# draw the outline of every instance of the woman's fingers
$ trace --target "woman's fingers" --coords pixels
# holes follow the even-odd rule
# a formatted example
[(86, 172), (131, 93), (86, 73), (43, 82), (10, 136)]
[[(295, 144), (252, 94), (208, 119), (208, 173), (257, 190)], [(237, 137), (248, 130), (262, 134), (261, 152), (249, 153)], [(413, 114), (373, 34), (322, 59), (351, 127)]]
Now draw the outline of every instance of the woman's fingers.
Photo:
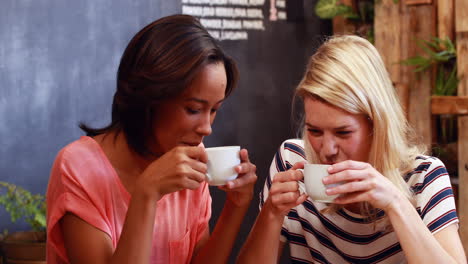
[(293, 169), (284, 172), (281, 172), (275, 175), (273, 179), (273, 182), (282, 182), (297, 181), (302, 179), (303, 177), (303, 172), (299, 170), (291, 170)]
[(333, 184), (337, 183), (353, 181), (362, 180), (369, 177), (368, 172), (367, 170), (354, 170), (348, 169), (350, 170), (346, 170), (340, 171), (336, 173), (331, 174), (328, 176), (323, 178), (323, 180), (322, 180), (324, 184)]
[(300, 204), (301, 204), (307, 200), (308, 196), (307, 194), (304, 194), (300, 195), (296, 201), (295, 206), (299, 205)]
[(256, 173), (256, 166), (253, 164), (249, 162), (244, 162), (238, 165), (234, 168), (235, 170), (239, 175), (240, 176), (244, 174), (251, 173)]
[(248, 150), (246, 149), (241, 149), (239, 153), (241, 163), (245, 162), (250, 163), (248, 152)]
[(367, 191), (375, 188), (377, 186), (371, 181), (352, 181), (350, 182), (346, 182), (342, 184), (335, 187), (329, 188), (327, 188), (326, 193), (328, 195), (342, 194), (349, 193), (365, 191)]
[(272, 203), (277, 206), (284, 206), (288, 204), (295, 204), (298, 200), (301, 195), (297, 191), (295, 192), (291, 192), (279, 193), (271, 196)]
[(304, 165), (308, 162), (304, 161), (299, 161), (301, 162), (296, 162), (291, 169), (291, 170), (304, 169)]
[(194, 170), (199, 172), (203, 174), (206, 174), (207, 172), (207, 167), (206, 163), (201, 162), (201, 161), (190, 159), (187, 161), (187, 165)]
[(348, 170), (362, 170), (370, 167), (370, 164), (363, 162), (350, 160), (346, 160), (346, 161), (339, 162), (332, 165), (328, 168), (328, 172), (331, 174), (337, 173), (341, 171)]
[(232, 181), (227, 182), (225, 186), (227, 190), (228, 189), (232, 189), (237, 188), (254, 183), (255, 183), (257, 179), (257, 175), (254, 173), (249, 173), (241, 176)]
[(234, 180), (227, 182), (225, 186), (219, 188), (223, 190), (228, 190), (241, 187), (255, 183), (257, 179), (256, 170), (256, 166), (249, 161), (248, 152), (246, 149), (242, 149), (239, 154), (240, 154), (241, 163), (233, 169), (238, 173), (238, 177)]
[(275, 194), (289, 192), (297, 192), (299, 188), (299, 185), (297, 181), (288, 181), (290, 182), (275, 183), (271, 186), (270, 190), (270, 194)]
[(205, 148), (200, 146), (195, 146), (197, 147), (178, 147), (177, 151), (180, 153), (182, 153), (192, 159), (202, 161), (200, 162), (207, 163), (208, 159), (208, 157), (206, 153)]

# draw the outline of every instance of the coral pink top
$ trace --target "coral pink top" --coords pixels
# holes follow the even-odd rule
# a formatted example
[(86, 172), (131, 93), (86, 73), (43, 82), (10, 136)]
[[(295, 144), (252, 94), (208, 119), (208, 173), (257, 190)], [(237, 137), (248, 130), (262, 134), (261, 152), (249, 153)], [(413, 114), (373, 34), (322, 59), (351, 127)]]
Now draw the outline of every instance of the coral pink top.
[[(98, 229), (106, 233), (112, 240), (114, 250), (116, 247), (120, 236), (131, 197), (122, 184), (117, 174), (98, 143), (91, 138), (83, 136), (60, 151), (56, 159), (51, 172), (47, 193), (47, 264), (69, 263), (64, 245), (63, 236), (59, 221), (66, 212), (72, 213)], [(189, 263), (195, 246), (207, 229), (209, 219), (211, 215), (211, 200), (208, 185), (204, 182), (197, 190), (185, 190), (165, 195), (157, 204), (157, 212), (154, 229), (151, 263)]]

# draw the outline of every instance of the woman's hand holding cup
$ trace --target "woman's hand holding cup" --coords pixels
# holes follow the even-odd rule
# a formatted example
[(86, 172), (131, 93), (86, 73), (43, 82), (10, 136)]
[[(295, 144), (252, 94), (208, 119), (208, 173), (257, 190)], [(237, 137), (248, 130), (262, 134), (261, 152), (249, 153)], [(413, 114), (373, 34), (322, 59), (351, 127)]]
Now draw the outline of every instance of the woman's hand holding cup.
[(250, 162), (247, 149), (240, 149), (240, 146), (227, 146), (224, 147), (205, 148), (208, 158), (206, 179), (210, 185), (219, 186), (218, 188), (226, 192), (227, 192), (227, 200), (231, 201), (237, 206), (249, 206), (253, 196), (253, 191), (254, 185), (257, 179), (256, 170), (256, 166)]
[(202, 146), (193, 147), (187, 146), (178, 146), (169, 151), (153, 162), (148, 165), (141, 175), (140, 173), (136, 183), (135, 191), (158, 200), (162, 198), (166, 194), (186, 189), (197, 189), (205, 179), (207, 156)]
[(319, 202), (331, 203), (335, 201), (333, 200), (338, 197), (338, 194), (330, 194), (326, 191), (329, 189), (338, 186), (342, 184), (342, 182), (335, 182), (324, 185), (324, 178), (329, 176), (329, 170), (332, 165), (320, 164), (305, 164), (303, 172), (304, 176), (304, 183), (299, 182), (299, 187), (301, 191), (307, 193), (310, 198), (314, 201)]
[(271, 212), (275, 215), (283, 217), (285, 215), (289, 212), (289, 210), (302, 203), (307, 199), (307, 194), (301, 194), (299, 187), (299, 181), (303, 178), (303, 174), (300, 169), (304, 167), (304, 162), (298, 162), (290, 169), (286, 171), (280, 172), (275, 175), (273, 179), (272, 185), (269, 192), (269, 196), (266, 202), (265, 206), (270, 208)]
[(254, 186), (257, 179), (256, 170), (256, 166), (250, 162), (247, 149), (242, 149), (239, 153), (241, 163), (237, 166), (235, 168), (236, 173), (238, 173), (238, 176), (235, 180), (229, 181), (224, 185), (218, 187), (227, 193), (227, 200), (233, 202), (237, 206), (249, 206), (253, 197)]

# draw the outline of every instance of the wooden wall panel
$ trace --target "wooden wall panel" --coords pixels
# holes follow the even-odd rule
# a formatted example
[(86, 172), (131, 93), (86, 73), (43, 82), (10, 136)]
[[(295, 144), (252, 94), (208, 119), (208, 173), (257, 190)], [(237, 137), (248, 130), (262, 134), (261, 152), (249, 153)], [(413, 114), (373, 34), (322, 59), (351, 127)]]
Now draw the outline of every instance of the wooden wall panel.
[(447, 37), (454, 41), (454, 34), (455, 30), (454, 17), (455, 12), (454, 9), (454, 0), (438, 0), (437, 5), (437, 10), (438, 38), (445, 38)]
[[(431, 112), (431, 93), (433, 85), (432, 79), (433, 74), (430, 70), (419, 74), (409, 74), (409, 99), (408, 114), (409, 122), (415, 130), (416, 134), (420, 136), (420, 139), (423, 144), (430, 146), (432, 142)], [(427, 40), (436, 35), (436, 26), (435, 5), (419, 5), (415, 6), (408, 6), (409, 18), (409, 23), (408, 27), (403, 27), (402, 35), (409, 34), (408, 48), (408, 57), (423, 53), (417, 44), (416, 40), (421, 39)]]
[[(333, 30), (334, 34), (342, 35), (349, 34), (355, 34), (353, 33), (357, 30), (356, 29), (355, 25), (348, 20), (340, 16), (333, 18), (332, 23), (333, 21)], [(341, 3), (342, 3), (349, 6), (354, 6), (354, 1), (352, 0), (342, 0)]]
[(466, 0), (455, 0), (455, 15), (456, 19), (455, 24), (456, 31), (457, 33), (462, 32), (468, 32), (468, 19), (466, 18), (468, 15), (468, 1)]
[(432, 0), (404, 0), (404, 3), (407, 5), (415, 5), (428, 4), (432, 4)]
[[(466, 32), (457, 32), (457, 39), (456, 43), (457, 49), (457, 57), (458, 77), (460, 81), (458, 88), (458, 95), (468, 95), (468, 31)], [(467, 18), (466, 20), (468, 20), (468, 16)]]
[[(458, 210), (460, 221), (460, 236), (466, 252), (468, 252), (468, 190), (464, 190), (468, 187), (468, 115), (458, 116), (458, 160), (459, 166), (458, 170), (459, 174), (459, 195), (458, 202), (459, 206)], [(462, 25), (468, 24), (468, 18), (465, 12), (462, 17), (458, 11), (457, 13), (456, 19), (457, 41), (456, 43), (457, 47), (457, 61), (459, 82), (458, 91), (458, 96), (468, 96), (468, 62), (466, 58), (468, 58), (468, 32), (468, 28), (464, 29)], [(456, 1), (457, 5), (460, 1)], [(460, 30), (466, 30), (464, 31), (458, 31)]]
[(440, 114), (464, 115), (468, 115), (468, 96), (432, 96), (431, 105), (431, 113), (435, 115)]
[(375, 45), (382, 57), (388, 71), (389, 71), (391, 79), (394, 84), (400, 83), (400, 75), (401, 77), (400, 69), (401, 65), (397, 63), (401, 60), (401, 34), (399, 4), (394, 3), (393, 0), (384, 0), (376, 2), (375, 11), (374, 27), (375, 37)]
[(462, 243), (465, 249), (465, 252), (468, 252), (468, 190), (465, 189), (468, 188), (468, 116), (458, 116), (458, 165), (459, 191), (458, 202), (459, 208), (457, 208), (460, 221), (460, 230), (459, 230)]

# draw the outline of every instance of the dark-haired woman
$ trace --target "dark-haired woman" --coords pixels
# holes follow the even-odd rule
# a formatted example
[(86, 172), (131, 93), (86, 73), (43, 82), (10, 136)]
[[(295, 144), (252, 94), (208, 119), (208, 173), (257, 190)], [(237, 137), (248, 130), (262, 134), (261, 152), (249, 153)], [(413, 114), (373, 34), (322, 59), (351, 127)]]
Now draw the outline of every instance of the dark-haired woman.
[(253, 195), (253, 187), (256, 180), (255, 166), (249, 161), (247, 150), (241, 150), (241, 163), (236, 169), (240, 177), (220, 188), (228, 193), (224, 208), (212, 234), (209, 234), (208, 222), (211, 215), (211, 199), (205, 177), (207, 157), (202, 142), (203, 138), (212, 132), (211, 126), (217, 111), (236, 85), (237, 77), (237, 66), (220, 48), (215, 41), (194, 17), (183, 15), (175, 15), (160, 19), (148, 25), (135, 35), (124, 52), (119, 68), (117, 86), (112, 108), (112, 122), (104, 128), (96, 129), (81, 125), (87, 135), (63, 148), (59, 153), (52, 169), (47, 195), (48, 215), (48, 229), (47, 262), (55, 263), (225, 263), (229, 257), (235, 238)]

